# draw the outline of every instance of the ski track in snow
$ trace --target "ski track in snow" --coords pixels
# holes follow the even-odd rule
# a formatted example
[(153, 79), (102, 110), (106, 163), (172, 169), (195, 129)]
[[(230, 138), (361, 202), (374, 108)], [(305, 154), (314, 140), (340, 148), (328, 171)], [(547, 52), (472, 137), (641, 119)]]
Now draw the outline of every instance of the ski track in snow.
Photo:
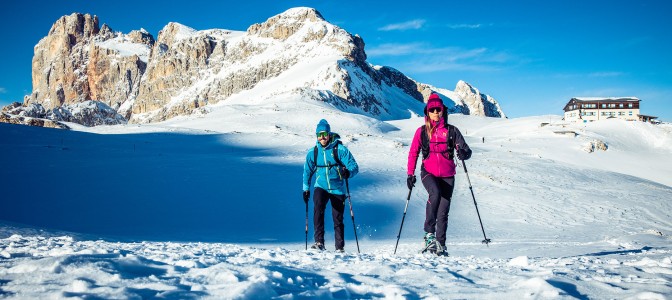
[[(221, 105), (206, 115), (177, 118), (160, 124), (94, 127), (67, 131), (0, 124), (3, 176), (0, 220), (0, 298), (208, 298), (221, 299), (306, 298), (479, 299), (566, 298), (589, 299), (668, 299), (672, 293), (672, 208), (669, 175), (670, 127), (618, 122), (582, 125), (560, 124), (540, 127), (548, 116), (507, 120), (451, 115), (451, 122), (460, 128), (475, 153), (466, 163), (485, 230), (492, 243), (485, 245), (465, 174), (459, 165), (448, 230), (448, 258), (420, 254), (426, 193), (419, 183), (413, 190), (396, 256), (393, 252), (406, 198), (406, 159), (412, 134), (422, 121), (418, 118), (385, 122), (336, 110), (328, 104), (280, 97), (268, 103)], [(357, 253), (350, 217), (345, 214), (346, 254), (334, 253), (330, 216), (325, 219), (327, 252), (304, 251), (305, 207), (299, 196), (302, 165), (308, 150), (314, 146), (314, 125), (324, 116), (359, 161), (360, 173), (350, 183), (361, 253)], [(588, 137), (604, 139), (611, 147), (606, 151), (587, 153), (581, 149)], [(574, 138), (555, 134), (557, 130), (574, 130), (580, 134)], [(625, 125), (629, 130), (613, 135)], [(312, 244), (312, 212), (309, 237)]]

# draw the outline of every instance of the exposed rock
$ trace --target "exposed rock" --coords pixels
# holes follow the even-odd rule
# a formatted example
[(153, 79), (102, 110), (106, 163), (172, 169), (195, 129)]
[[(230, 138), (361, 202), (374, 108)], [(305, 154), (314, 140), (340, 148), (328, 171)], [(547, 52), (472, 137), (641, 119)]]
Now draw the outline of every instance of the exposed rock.
[(23, 125), (42, 127), (51, 128), (66, 129), (70, 129), (68, 126), (60, 122), (55, 121), (47, 119), (43, 119), (28, 117), (13, 115), (8, 114), (3, 111), (0, 115), (0, 122), (5, 123)]
[(607, 144), (600, 140), (593, 140), (586, 144), (583, 148), (583, 150), (589, 153), (590, 153), (594, 152), (598, 150), (607, 151), (608, 147)]
[[(104, 103), (96, 101), (84, 101), (86, 102), (77, 103), (70, 105), (65, 105), (50, 109), (45, 109), (41, 104), (33, 103), (24, 106), (12, 104), (3, 108), (3, 114), (6, 115), (0, 122), (19, 124), (25, 124), (26, 121), (35, 123), (27, 125), (42, 126), (34, 122), (42, 122), (46, 119), (61, 124), (57, 121), (64, 122), (69, 122), (81, 124), (87, 126), (127, 124), (126, 119)], [(52, 125), (48, 122), (44, 123), (50, 127), (57, 126), (62, 129), (63, 127), (59, 125)]]
[(471, 85), (461, 80), (457, 84), (454, 92), (461, 97), (468, 109), (468, 114), (480, 116), (497, 117), (506, 118), (497, 101), (488, 95), (483, 94), (477, 89)]
[(424, 86), (422, 86), (399, 71), (393, 68), (384, 66), (377, 69), (382, 76), (383, 81), (390, 86), (398, 87), (406, 93), (415, 99), (419, 101), (423, 101), (428, 98), (431, 93), (431, 90), (425, 90)]
[(566, 130), (564, 131), (553, 131), (553, 133), (566, 136), (572, 137), (576, 137), (578, 134), (574, 131), (570, 131)]
[[(129, 36), (115, 35), (107, 25), (99, 28), (98, 16), (74, 13), (58, 20), (52, 27), (47, 37), (43, 38), (35, 47), (35, 53), (33, 59), (33, 93), (26, 98), (25, 104), (37, 103), (49, 110), (64, 105), (78, 103), (89, 100), (96, 100), (113, 107), (118, 107), (135, 93), (146, 67), (146, 62), (142, 61), (142, 56), (148, 57), (153, 38), (145, 31), (134, 31)], [(134, 44), (144, 45), (144, 50), (142, 46), (130, 47)], [(124, 43), (131, 46), (118, 47)], [(118, 40), (113, 43), (107, 42), (114, 39)]]

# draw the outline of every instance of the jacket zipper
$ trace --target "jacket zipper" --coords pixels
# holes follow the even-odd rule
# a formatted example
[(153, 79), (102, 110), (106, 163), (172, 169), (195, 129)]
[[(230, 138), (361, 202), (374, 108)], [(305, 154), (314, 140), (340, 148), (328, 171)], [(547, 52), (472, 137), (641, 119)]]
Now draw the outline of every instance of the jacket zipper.
[[(330, 181), (328, 172), (329, 172), (330, 167), (325, 167), (325, 169), (326, 181), (328, 186), (328, 190), (331, 190)], [(329, 166), (329, 164), (327, 160), (325, 148), (322, 149), (324, 160), (325, 166)]]
[[(437, 162), (437, 166), (438, 170), (437, 175), (441, 175), (442, 174), (441, 172), (440, 155), (441, 157), (440, 153), (437, 147), (435, 154), (436, 154)], [(434, 134), (436, 140), (439, 141), (438, 128), (437, 129)], [(439, 144), (438, 141), (435, 145), (436, 146), (440, 145)]]

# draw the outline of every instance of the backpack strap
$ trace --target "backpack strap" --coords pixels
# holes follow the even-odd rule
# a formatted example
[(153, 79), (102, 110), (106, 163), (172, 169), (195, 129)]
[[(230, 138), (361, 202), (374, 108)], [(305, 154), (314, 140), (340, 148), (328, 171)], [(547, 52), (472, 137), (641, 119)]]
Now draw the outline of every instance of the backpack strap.
[[(453, 159), (454, 155), (455, 143), (456, 135), (456, 131), (454, 126), (449, 124), (445, 124), (445, 125), (449, 132), (448, 138), (446, 142), (448, 146), (449, 159)], [(421, 139), (421, 147), (423, 159), (424, 160), (429, 156), (430, 150), (429, 143), (430, 145), (430, 139), (426, 131), (421, 125), (422, 130)]]
[(333, 156), (335, 160), (336, 164), (320, 165), (317, 164), (318, 149), (316, 145), (313, 150), (314, 154), (314, 160), (316, 167), (325, 167), (330, 168), (334, 166), (344, 166), (344, 165), (341, 161), (338, 154), (338, 145), (343, 143), (339, 139), (332, 149)]
[(455, 141), (456, 137), (456, 129), (454, 126), (447, 124), (449, 132), (449, 137), (447, 141), (448, 146), (449, 158), (452, 160), (454, 156), (454, 152), (456, 143)]
[(420, 128), (422, 133), (421, 136), (421, 147), (423, 160), (425, 160), (429, 155), (430, 150), (429, 149), (429, 138), (427, 133), (424, 127), (426, 126), (421, 126)]
[(333, 156), (336, 162), (336, 164), (342, 167), (346, 167), (345, 166), (342, 162), (339, 157), (338, 149), (338, 145), (342, 144), (343, 143), (339, 140), (333, 148)]

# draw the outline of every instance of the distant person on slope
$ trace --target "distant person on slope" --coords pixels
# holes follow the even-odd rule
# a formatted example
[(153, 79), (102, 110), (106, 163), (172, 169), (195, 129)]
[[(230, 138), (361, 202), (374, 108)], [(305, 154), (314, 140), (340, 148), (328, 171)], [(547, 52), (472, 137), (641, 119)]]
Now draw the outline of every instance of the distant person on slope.
[(330, 126), (326, 120), (321, 119), (316, 128), (316, 135), (317, 139), (316, 146), (308, 151), (304, 165), (303, 180), (303, 198), (306, 203), (310, 200), (310, 187), (313, 174), (317, 174), (313, 196), (314, 208), (314, 237), (315, 243), (310, 249), (324, 250), (324, 220), (327, 203), (331, 200), (332, 216), (334, 224), (335, 248), (337, 252), (344, 252), (344, 229), (343, 216), (345, 207), (346, 179), (354, 177), (358, 172), (358, 166), (352, 154), (341, 142), (339, 134), (331, 132)]
[(407, 170), (407, 185), (410, 190), (415, 185), (416, 179), (415, 173), (417, 158), (422, 150), (421, 181), (429, 195), (426, 205), (426, 218), (424, 224), (424, 232), (425, 250), (438, 255), (447, 255), (445, 246), (448, 217), (452, 196), (455, 184), (456, 165), (454, 161), (455, 148), (458, 159), (463, 160), (469, 159), (472, 152), (457, 127), (447, 124), (448, 115), (446, 107), (438, 94), (431, 93), (424, 110), (425, 116), (425, 124), (419, 127), (414, 134), (408, 157)]

